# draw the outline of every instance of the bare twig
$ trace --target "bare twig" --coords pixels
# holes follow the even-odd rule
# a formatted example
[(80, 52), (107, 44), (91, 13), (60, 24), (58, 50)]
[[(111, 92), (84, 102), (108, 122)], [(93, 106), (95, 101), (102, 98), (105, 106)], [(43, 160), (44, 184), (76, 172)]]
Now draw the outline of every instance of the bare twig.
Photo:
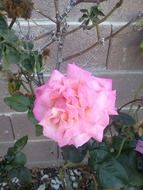
[[(93, 44), (87, 48), (86, 48), (83, 50), (79, 52), (67, 57), (63, 59), (63, 61), (67, 61), (76, 57), (83, 55), (83, 54), (88, 52), (89, 51), (93, 48), (94, 48), (98, 45), (102, 45), (103, 44), (103, 40), (102, 39), (98, 41)], [(115, 32), (111, 34), (113, 35), (110, 35), (104, 38), (104, 41), (110, 40), (109, 39), (114, 37), (126, 28), (132, 23), (136, 21), (136, 20), (142, 16), (143, 15), (138, 16), (140, 15), (137, 16), (122, 27), (118, 30)]]
[(66, 33), (65, 32), (65, 36), (67, 36), (73, 33), (78, 31), (79, 30), (84, 26), (82, 25), (79, 26)]
[(46, 18), (55, 23), (56, 23), (56, 21), (46, 14), (45, 14), (38, 9), (34, 8), (34, 10)]
[(121, 6), (123, 4), (124, 0), (120, 0), (120, 1), (116, 3), (116, 4), (106, 15), (106, 16), (99, 21), (99, 24), (105, 21), (106, 19), (107, 21), (107, 17), (108, 18), (114, 13), (112, 12), (116, 12), (114, 11)]
[(37, 41), (43, 38), (52, 34), (53, 32), (53, 30), (50, 31), (45, 33), (44, 33), (36, 37), (35, 37), (34, 41)]
[(46, 45), (41, 48), (41, 52), (42, 51), (52, 44), (56, 41), (55, 39), (51, 39)]

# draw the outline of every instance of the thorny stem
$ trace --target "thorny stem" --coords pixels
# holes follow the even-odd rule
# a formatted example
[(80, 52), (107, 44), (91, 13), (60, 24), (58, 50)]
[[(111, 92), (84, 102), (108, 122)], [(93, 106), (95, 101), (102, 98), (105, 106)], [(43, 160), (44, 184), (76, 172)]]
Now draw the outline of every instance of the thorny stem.
[[(83, 54), (88, 52), (89, 51), (93, 48), (94, 48), (98, 45), (102, 45), (103, 44), (103, 40), (101, 38), (101, 40), (96, 42), (87, 48), (86, 48), (83, 50), (79, 52), (69, 56), (63, 59), (63, 61), (67, 61), (76, 57), (83, 55)], [(118, 30), (115, 32), (111, 34), (113, 35), (110, 35), (104, 38), (104, 41), (110, 40), (109, 39), (114, 37), (126, 28), (132, 23), (136, 21), (136, 20), (142, 16), (141, 14), (140, 16), (138, 15), (133, 19), (131, 20), (126, 24)]]
[(56, 29), (57, 45), (57, 60), (55, 69), (59, 70), (60, 68), (60, 64), (61, 66), (63, 56), (62, 55), (63, 47), (64, 39), (62, 27), (62, 22), (61, 17), (59, 13), (59, 0), (54, 0), (55, 7), (56, 17)]

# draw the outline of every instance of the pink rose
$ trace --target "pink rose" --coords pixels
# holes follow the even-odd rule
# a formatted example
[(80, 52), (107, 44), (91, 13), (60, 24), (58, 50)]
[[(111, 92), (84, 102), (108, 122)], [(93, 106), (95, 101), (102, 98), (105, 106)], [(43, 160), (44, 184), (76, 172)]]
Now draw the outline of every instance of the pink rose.
[(101, 143), (103, 136), (103, 132), (109, 123), (109, 115), (117, 114), (115, 107), (116, 91), (112, 91), (112, 80), (108, 79), (98, 78), (93, 76), (88, 72), (80, 68), (74, 64), (68, 64), (67, 75), (65, 76), (58, 71), (54, 70), (48, 82), (42, 86), (38, 87), (35, 92), (36, 97), (33, 111), (36, 118), (43, 127), (43, 132), (44, 136), (48, 137), (58, 143), (60, 147), (67, 145), (75, 145), (77, 148), (87, 142), (91, 138), (93, 138)]

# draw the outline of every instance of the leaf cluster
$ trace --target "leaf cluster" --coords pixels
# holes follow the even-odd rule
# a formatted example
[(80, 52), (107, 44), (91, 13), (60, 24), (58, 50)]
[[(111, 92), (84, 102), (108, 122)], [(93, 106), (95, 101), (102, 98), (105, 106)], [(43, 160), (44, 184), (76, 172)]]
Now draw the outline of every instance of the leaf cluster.
[(105, 16), (100, 7), (98, 6), (100, 5), (96, 5), (94, 6), (93, 6), (89, 9), (91, 10), (85, 9), (83, 9), (79, 10), (83, 13), (82, 17), (79, 18), (79, 22), (82, 22), (83, 25), (87, 26), (91, 24), (95, 26), (96, 25), (97, 25), (100, 20), (100, 16), (101, 17)]
[(7, 183), (10, 188), (11, 186), (11, 189), (14, 189), (14, 186), (13, 179), (16, 178), (19, 180), (19, 184), (22, 184), (19, 186), (19, 190), (21, 188), (20, 186), (31, 183), (31, 174), (28, 168), (25, 167), (25, 165), (27, 161), (25, 154), (22, 151), (25, 146), (26, 145), (28, 140), (28, 136), (25, 136), (16, 141), (14, 145), (8, 149), (7, 153), (4, 157), (0, 162), (0, 183), (4, 183), (3, 182)]
[[(134, 118), (128, 114), (123, 112), (119, 112), (119, 115), (115, 116), (111, 118), (111, 124), (109, 125), (105, 134), (103, 142), (99, 143), (92, 139), (81, 147), (77, 148), (73, 146), (67, 146), (62, 148), (64, 161), (65, 159), (67, 163), (71, 163), (67, 166), (77, 167), (77, 164), (80, 164), (86, 157), (87, 163), (88, 161), (87, 165), (90, 170), (89, 174), (91, 179), (88, 185), (88, 190), (107, 190), (119, 188), (124, 188), (127, 190), (131, 187), (139, 190), (143, 188), (143, 167), (139, 169), (138, 165), (139, 159), (138, 154), (135, 150), (136, 144), (139, 137), (138, 131), (134, 127), (136, 122)], [(143, 155), (142, 157), (142, 164), (143, 162)]]

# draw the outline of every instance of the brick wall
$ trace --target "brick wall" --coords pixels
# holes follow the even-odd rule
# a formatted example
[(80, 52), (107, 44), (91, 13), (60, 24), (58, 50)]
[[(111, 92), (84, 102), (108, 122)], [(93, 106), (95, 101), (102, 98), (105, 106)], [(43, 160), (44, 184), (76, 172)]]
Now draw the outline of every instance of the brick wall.
[[(137, 31), (134, 26), (130, 26), (117, 36), (111, 40), (111, 44), (109, 54), (107, 52), (109, 48), (109, 42), (106, 41), (104, 44), (99, 46), (87, 53), (62, 64), (61, 69), (64, 72), (68, 62), (74, 61), (84, 68), (90, 71), (95, 75), (108, 77), (113, 79), (113, 86), (117, 91), (117, 105), (118, 107), (127, 101), (133, 99), (135, 93), (143, 81), (143, 76), (142, 72), (143, 66), (143, 56), (139, 46), (140, 41), (143, 39), (143, 31)], [(29, 141), (28, 145), (25, 149), (30, 165), (36, 164), (43, 165), (56, 165), (60, 163), (61, 159), (58, 148), (57, 148), (56, 144), (42, 137), (35, 137), (34, 128), (24, 114), (15, 113), (6, 106), (3, 101), (3, 97), (7, 96), (6, 83), (4, 80), (0, 80), (0, 151), (0, 155), (4, 155), (7, 148), (12, 144), (14, 140), (26, 134), (29, 134)], [(123, 25), (139, 13), (143, 11), (143, 0), (124, 0), (123, 6), (116, 11), (109, 19), (100, 26), (101, 36), (102, 38), (110, 34), (112, 24), (113, 32)], [(88, 31), (81, 30), (75, 33), (70, 35), (65, 39), (64, 54), (65, 57), (89, 46), (97, 40), (95, 29)], [(33, 19), (39, 23), (36, 25), (31, 21), (31, 25), (30, 29), (33, 37), (46, 31), (50, 31), (54, 26), (50, 21), (37, 13), (33, 12)], [(35, 7), (54, 18), (54, 6), (52, 0), (45, 0), (41, 1), (35, 0)], [(85, 3), (81, 5), (71, 11), (68, 21), (71, 29), (78, 25), (79, 9), (85, 7)], [(50, 73), (55, 66), (56, 58), (56, 49), (55, 45), (51, 45), (51, 53), (46, 63), (47, 72)], [(103, 4), (106, 13), (117, 1), (116, 0), (109, 0)], [(35, 48), (40, 49), (49, 39), (45, 38), (35, 43)], [(27, 33), (27, 23), (23, 21), (21, 23), (23, 31)], [(60, 9), (62, 10), (64, 5), (67, 0), (60, 0)], [(107, 55), (109, 55), (107, 63)], [(86, 6), (90, 6), (91, 4)]]

